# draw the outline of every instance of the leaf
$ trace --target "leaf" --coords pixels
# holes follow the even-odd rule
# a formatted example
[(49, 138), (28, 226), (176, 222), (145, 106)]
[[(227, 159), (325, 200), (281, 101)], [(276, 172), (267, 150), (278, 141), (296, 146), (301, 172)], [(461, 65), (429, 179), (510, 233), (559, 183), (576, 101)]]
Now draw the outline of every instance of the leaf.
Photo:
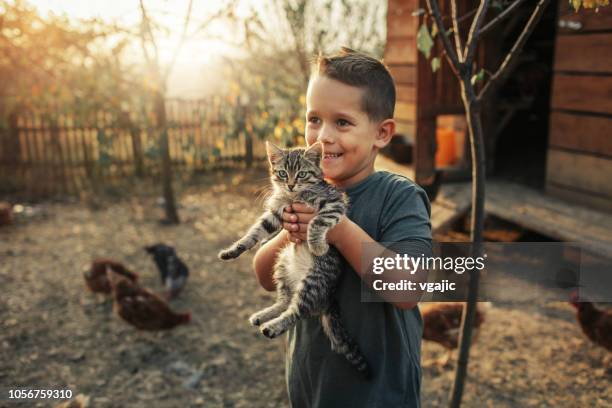
[(430, 58), (431, 50), (434, 44), (434, 43), (427, 26), (424, 22), (419, 29), (417, 36), (417, 49), (424, 54), (426, 58)]
[(440, 68), (440, 58), (438, 57), (434, 57), (431, 61), (431, 68), (434, 73)]
[(609, 6), (610, 4), (610, 0), (570, 0), (570, 3), (577, 13), (579, 11), (580, 7), (584, 7), (586, 9), (596, 9), (600, 7)]
[(438, 28), (436, 23), (434, 22), (432, 23), (431, 34), (432, 38), (435, 38), (438, 33)]
[(484, 69), (481, 69), (478, 73), (472, 76), (471, 80), (471, 84), (474, 85), (479, 82), (483, 80), (484, 80), (485, 74), (485, 73)]
[(496, 9), (497, 11), (501, 11), (505, 8), (500, 0), (493, 0), (491, 4), (491, 8)]

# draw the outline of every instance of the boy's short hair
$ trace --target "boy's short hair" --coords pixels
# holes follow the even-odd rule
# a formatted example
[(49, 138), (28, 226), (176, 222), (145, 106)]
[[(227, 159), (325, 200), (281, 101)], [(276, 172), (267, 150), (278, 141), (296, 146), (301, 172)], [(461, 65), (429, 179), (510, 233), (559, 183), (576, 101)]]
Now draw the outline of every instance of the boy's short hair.
[(396, 94), (394, 82), (389, 72), (383, 63), (372, 57), (342, 46), (341, 52), (332, 56), (319, 55), (317, 59), (314, 74), (319, 74), (346, 84), (364, 89), (362, 108), (373, 122), (393, 118)]

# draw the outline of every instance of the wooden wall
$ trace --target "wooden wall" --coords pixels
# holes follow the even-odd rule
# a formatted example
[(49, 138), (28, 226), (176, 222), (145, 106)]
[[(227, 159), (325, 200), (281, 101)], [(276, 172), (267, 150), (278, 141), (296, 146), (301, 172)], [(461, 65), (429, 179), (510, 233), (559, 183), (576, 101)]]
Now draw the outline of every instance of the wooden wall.
[(548, 153), (547, 162), (546, 191), (550, 194), (564, 199), (607, 211), (612, 211), (612, 7), (601, 8), (598, 13), (592, 10), (581, 10), (578, 14), (571, 10), (566, 2), (561, 0), (559, 14), (559, 29), (556, 42)]
[(392, 75), (396, 84), (396, 98), (395, 117), (397, 124), (396, 133), (402, 135), (414, 143), (415, 131), (416, 107), (416, 65), (417, 61), (416, 36), (420, 19), (411, 15), (418, 6), (418, 0), (389, 0), (387, 18), (387, 40), (385, 49), (384, 60)]
[[(412, 12), (420, 8), (427, 9), (426, 0), (389, 0), (387, 16), (387, 39), (384, 57), (384, 62), (389, 68), (396, 84), (397, 97), (395, 115), (397, 126), (397, 133), (409, 139), (414, 145), (415, 182), (425, 185), (434, 183), (436, 142), (436, 119), (437, 115), (463, 113), (458, 82), (445, 59), (442, 50), (442, 46), (437, 40), (431, 54), (441, 58), (441, 67), (436, 73), (432, 73), (430, 60), (426, 59), (416, 48), (416, 39), (418, 30), (423, 21), (423, 16), (413, 16)], [(459, 0), (459, 15), (475, 8), (475, 0)], [(450, 5), (449, 1), (441, 1), (440, 6), (443, 14), (449, 14)], [(467, 29), (470, 25), (462, 24), (462, 29)]]

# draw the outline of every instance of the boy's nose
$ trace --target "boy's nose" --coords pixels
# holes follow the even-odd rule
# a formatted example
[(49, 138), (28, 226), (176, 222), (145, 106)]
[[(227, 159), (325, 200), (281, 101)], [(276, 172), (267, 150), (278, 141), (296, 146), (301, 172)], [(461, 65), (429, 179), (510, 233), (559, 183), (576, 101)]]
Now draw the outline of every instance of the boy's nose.
[(328, 127), (329, 126), (324, 126), (320, 131), (317, 140), (322, 143), (333, 143), (335, 140), (334, 134), (333, 130)]

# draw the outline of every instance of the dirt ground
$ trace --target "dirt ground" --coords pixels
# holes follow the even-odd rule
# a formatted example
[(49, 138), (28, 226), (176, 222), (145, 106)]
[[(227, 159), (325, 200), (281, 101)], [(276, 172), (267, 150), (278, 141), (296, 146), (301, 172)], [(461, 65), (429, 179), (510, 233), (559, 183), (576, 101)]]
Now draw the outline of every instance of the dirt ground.
[[(197, 184), (180, 192), (180, 212), (183, 222), (177, 226), (159, 225), (161, 210), (157, 196), (151, 193), (137, 193), (137, 197), (66, 203), (42, 203), (39, 214), (0, 230), (0, 389), (11, 387), (66, 388), (91, 397), (91, 407), (287, 407), (284, 377), (284, 340), (267, 340), (246, 322), (248, 315), (271, 302), (274, 296), (257, 287), (250, 266), (252, 254), (228, 264), (216, 261), (216, 251), (233, 241), (259, 214), (261, 201), (255, 199), (266, 182), (262, 171), (247, 173), (218, 173), (201, 178)], [(473, 351), (464, 401), (466, 407), (612, 407), (612, 360), (608, 352), (590, 343), (582, 334), (569, 304), (555, 303), (518, 308), (510, 305), (492, 305)], [(86, 292), (81, 275), (83, 267), (94, 257), (112, 257), (125, 263), (141, 274), (143, 284), (155, 290), (160, 290), (159, 276), (142, 246), (162, 241), (174, 246), (192, 271), (186, 290), (171, 304), (176, 310), (192, 310), (193, 323), (165, 333), (139, 333), (113, 315), (110, 300)], [(446, 407), (454, 366), (442, 368), (429, 362), (444, 353), (438, 344), (423, 343), (423, 407)], [(0, 398), (0, 406), (54, 406), (48, 402), (15, 404)]]

